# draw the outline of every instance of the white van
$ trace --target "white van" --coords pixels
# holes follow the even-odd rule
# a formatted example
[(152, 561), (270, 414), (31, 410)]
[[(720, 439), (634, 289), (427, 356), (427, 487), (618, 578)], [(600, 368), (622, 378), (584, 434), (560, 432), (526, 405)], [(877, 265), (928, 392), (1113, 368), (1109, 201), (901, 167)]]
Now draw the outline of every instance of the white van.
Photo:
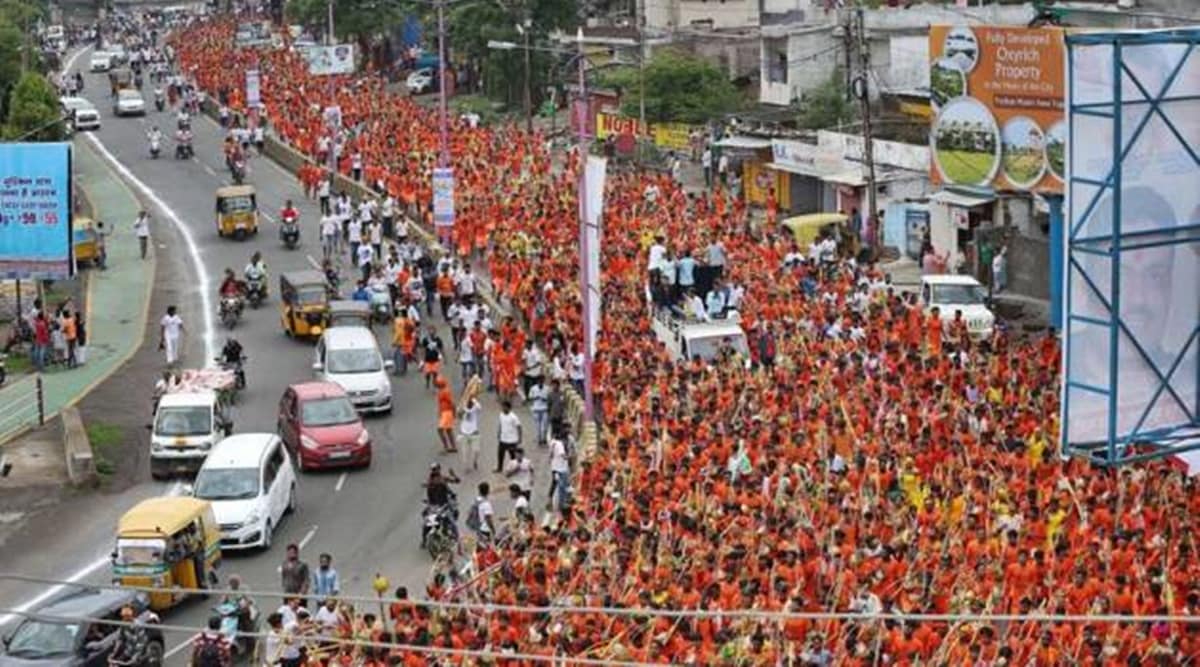
[(392, 390), (389, 372), (394, 363), (389, 359), (384, 360), (372, 330), (359, 326), (336, 326), (326, 330), (316, 345), (312, 368), (317, 379), (336, 383), (345, 390), (355, 408), (361, 412), (390, 412), (392, 408)]
[(151, 429), (151, 474), (157, 480), (173, 473), (194, 472), (200, 468), (213, 447), (232, 432), (233, 426), (228, 407), (213, 390), (199, 390), (165, 394), (159, 399)]
[(221, 531), (221, 549), (228, 550), (260, 547), (270, 549), (273, 533), (285, 515), (295, 511), (297, 504), (297, 479), (286, 449), (278, 435), (267, 433), (247, 433), (228, 437), (213, 449), (196, 477), (190, 495), (210, 502)]

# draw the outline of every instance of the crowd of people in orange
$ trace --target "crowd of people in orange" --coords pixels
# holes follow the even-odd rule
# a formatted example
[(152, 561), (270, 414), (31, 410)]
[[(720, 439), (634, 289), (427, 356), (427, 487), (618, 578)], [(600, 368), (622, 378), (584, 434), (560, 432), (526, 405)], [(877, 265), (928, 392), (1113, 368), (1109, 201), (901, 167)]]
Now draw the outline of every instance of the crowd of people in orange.
[[(794, 249), (786, 236), (746, 223), (747, 209), (722, 190), (689, 194), (666, 174), (629, 172), (609, 175), (604, 212), (603, 317), (594, 380), (601, 423), (598, 450), (577, 465), (572, 508), (550, 526), (529, 524), (488, 558), (497, 563), (468, 594), (499, 604), (809, 612), (892, 611), (913, 614), (1195, 615), (1200, 612), (1200, 487), (1182, 471), (1164, 462), (1112, 471), (1058, 456), (1059, 352), (1055, 337), (972, 340), (930, 318), (888, 285), (878, 268), (841, 261), (830, 268), (783, 260)], [(1200, 624), (1183, 622), (757, 619), (715, 614), (689, 619), (563, 613), (443, 614), (407, 604), (387, 623), (380, 621), (381, 634), (400, 642), (642, 662), (712, 665), (841, 664), (1061, 665), (1194, 664), (1200, 660)], [(574, 154), (554, 169), (544, 137), (512, 127), (475, 127), (454, 118), (450, 147), (457, 180), (454, 250), (483, 258), (494, 288), (541, 339), (556, 331), (580, 339)], [(262, 97), (274, 134), (312, 157), (327, 149), (322, 109), (336, 103), (349, 133), (339, 169), (349, 174), (351, 154), (361, 154), (365, 181), (381, 184), (429, 225), (430, 175), (438, 151), (437, 118), (369, 73), (330, 80), (309, 75), (302, 59), (284, 50), (235, 49), (233, 20), (218, 18), (191, 28), (177, 42), (180, 63), (201, 88), (240, 109), (243, 71), (254, 61), (262, 74)], [(722, 244), (728, 255), (724, 277), (746, 289), (740, 314), (751, 343), (752, 371), (731, 354), (712, 363), (674, 362), (652, 335), (645, 295), (648, 247), (660, 235), (677, 252)], [(300, 174), (310, 188), (325, 174), (311, 165)]]

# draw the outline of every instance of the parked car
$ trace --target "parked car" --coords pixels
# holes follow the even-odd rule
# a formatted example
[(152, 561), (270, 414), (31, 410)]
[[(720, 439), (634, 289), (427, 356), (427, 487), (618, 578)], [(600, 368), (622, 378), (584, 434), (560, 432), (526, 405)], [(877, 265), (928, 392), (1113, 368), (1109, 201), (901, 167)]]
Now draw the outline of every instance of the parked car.
[(69, 123), (73, 131), (99, 129), (101, 125), (100, 113), (87, 99), (80, 97), (64, 97), (60, 100), (64, 114), (71, 116)]
[(319, 380), (336, 383), (342, 387), (357, 410), (365, 412), (390, 412), (392, 408), (392, 389), (388, 371), (392, 366), (392, 361), (383, 358), (373, 332), (365, 327), (350, 326), (327, 328), (317, 344), (314, 354), (313, 370)]
[(113, 111), (114, 115), (118, 116), (131, 115), (143, 115), (146, 113), (144, 100), (140, 92), (133, 89), (126, 88), (118, 91), (117, 99), (114, 102)]
[(210, 451), (197, 476), (191, 491), (193, 496), (210, 502), (221, 531), (221, 547), (223, 551), (256, 547), (270, 549), (273, 534), (283, 517), (295, 509), (297, 501), (297, 480), (286, 448), (278, 435), (267, 433), (245, 433), (231, 436), (223, 440)]
[(415, 95), (436, 91), (436, 78), (434, 70), (430, 68), (423, 68), (414, 71), (407, 76), (406, 86), (410, 95)]
[[(83, 667), (106, 666), (117, 641), (119, 627), (99, 621), (89, 622), (27, 618), (4, 640), (4, 649), (0, 657), (0, 667)], [(51, 617), (101, 619), (105, 621), (119, 621), (121, 608), (129, 604), (139, 613), (147, 607), (147, 600), (143, 594), (122, 590), (80, 589), (36, 607), (34, 613)], [(161, 667), (164, 654), (164, 639), (161, 630), (151, 623), (147, 625), (148, 642), (141, 663), (130, 667)]]
[(279, 405), (278, 431), (285, 444), (292, 453), (301, 471), (314, 469), (354, 465), (365, 467), (370, 465), (372, 454), (371, 436), (343, 387), (331, 382), (306, 382), (292, 385), (285, 390)]

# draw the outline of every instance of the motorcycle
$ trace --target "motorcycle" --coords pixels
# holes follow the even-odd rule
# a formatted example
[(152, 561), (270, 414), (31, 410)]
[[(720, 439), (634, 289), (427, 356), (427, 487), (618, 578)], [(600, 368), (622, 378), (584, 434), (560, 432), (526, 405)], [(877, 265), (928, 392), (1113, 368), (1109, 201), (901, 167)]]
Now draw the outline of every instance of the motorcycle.
[(177, 141), (175, 155), (177, 159), (188, 159), (192, 158), (194, 154), (191, 139), (181, 139)]
[(258, 642), (256, 636), (260, 629), (261, 621), (258, 609), (253, 603), (249, 603), (244, 608), (238, 601), (226, 600), (212, 609), (221, 618), (220, 631), (228, 642), (236, 656), (249, 658), (252, 662), (257, 649)]
[(262, 278), (248, 278), (246, 293), (247, 299), (251, 307), (257, 309), (266, 296), (264, 283)]
[(151, 159), (158, 159), (160, 152), (160, 140), (156, 138), (151, 138), (149, 147)]
[(231, 329), (235, 327), (239, 320), (243, 309), (243, 303), (241, 298), (236, 296), (223, 296), (220, 301), (219, 308), (219, 315), (222, 322), (227, 328)]
[(456, 526), (458, 515), (454, 500), (452, 499), (448, 504), (439, 506), (432, 506), (426, 501), (422, 512), (423, 528), (423, 538), (421, 546), (426, 549), (434, 560), (439, 560), (453, 554), (457, 543), (457, 531)]
[(298, 246), (300, 238), (300, 229), (297, 221), (294, 216), (290, 216), (283, 219), (280, 231), (280, 236), (282, 241), (287, 249), (293, 249)]
[(373, 323), (386, 324), (392, 321), (392, 303), (390, 291), (386, 285), (382, 286), (377, 286), (370, 287), (369, 303), (371, 311), (371, 319)]
[(231, 167), (232, 177), (235, 184), (239, 185), (243, 184), (245, 177), (245, 163), (243, 159), (238, 159), (233, 162)]
[(160, 88), (156, 88), (154, 92), (155, 102), (156, 108), (158, 112), (162, 112), (165, 107), (165, 101), (164, 97), (163, 92)]
[(215, 359), (220, 369), (225, 371), (232, 372), (235, 378), (235, 389), (239, 391), (245, 389), (246, 382), (244, 366), (246, 359), (245, 355), (241, 355), (236, 362), (230, 362), (224, 357), (219, 357)]

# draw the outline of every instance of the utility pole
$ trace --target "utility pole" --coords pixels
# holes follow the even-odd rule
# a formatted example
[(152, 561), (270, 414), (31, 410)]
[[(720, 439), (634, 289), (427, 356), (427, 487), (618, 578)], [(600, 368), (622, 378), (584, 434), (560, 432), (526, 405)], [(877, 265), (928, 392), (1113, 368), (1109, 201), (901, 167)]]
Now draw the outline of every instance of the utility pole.
[(647, 131), (645, 112), (645, 97), (644, 84), (645, 62), (647, 55), (645, 36), (646, 23), (645, 14), (645, 0), (636, 0), (638, 47), (638, 63), (639, 113), (639, 126), (641, 131)]
[(594, 297), (590, 288), (589, 259), (591, 250), (589, 240), (587, 194), (588, 190), (587, 173), (588, 155), (590, 151), (587, 123), (590, 114), (586, 86), (586, 62), (583, 29), (579, 26), (576, 37), (577, 47), (579, 97), (578, 112), (578, 143), (579, 173), (577, 185), (577, 193), (579, 220), (580, 250), (579, 257), (581, 300), (584, 340), (583, 346), (584, 366), (584, 423), (592, 421), (594, 413), (592, 380), (593, 366), (592, 301)]
[(872, 235), (871, 243), (878, 250), (882, 238), (881, 227), (883, 222), (876, 217), (876, 176), (873, 152), (873, 143), (869, 89), (869, 79), (871, 70), (870, 57), (870, 48), (865, 27), (864, 11), (861, 7), (856, 10), (861, 70), (857, 79), (856, 93), (859, 97), (861, 106), (863, 139), (863, 158), (867, 173), (867, 201), (865, 214), (862, 219), (870, 222)]
[(531, 59), (530, 34), (532, 27), (532, 21), (527, 14), (523, 24), (522, 34), (524, 38), (524, 108), (526, 119), (526, 129), (528, 133), (532, 134), (533, 130), (533, 120), (531, 81)]
[(852, 60), (853, 38), (853, 23), (851, 14), (845, 13), (844, 15), (845, 19), (842, 24), (842, 31), (844, 62), (843, 68), (844, 74), (845, 98), (848, 102), (853, 94), (852, 87), (852, 79), (853, 73)]
[(439, 62), (438, 66), (439, 88), (439, 124), (440, 148), (438, 162), (439, 167), (446, 168), (450, 166), (450, 154), (448, 142), (448, 125), (446, 85), (447, 81), (446, 49), (445, 42), (446, 33), (444, 12), (445, 0), (437, 0), (438, 44)]

